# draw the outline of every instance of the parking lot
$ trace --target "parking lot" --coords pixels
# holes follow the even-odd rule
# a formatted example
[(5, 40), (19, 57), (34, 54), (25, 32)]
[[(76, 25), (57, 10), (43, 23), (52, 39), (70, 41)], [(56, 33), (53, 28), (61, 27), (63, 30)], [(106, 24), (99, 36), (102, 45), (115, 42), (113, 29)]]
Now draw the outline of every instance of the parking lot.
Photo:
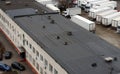
[[(96, 29), (96, 34), (103, 39), (107, 41), (113, 45), (119, 48), (120, 48), (120, 34), (117, 34), (116, 31), (117, 30), (115, 30), (111, 27), (106, 27), (101, 25), (103, 24), (98, 25), (96, 22), (96, 27), (97, 31)], [(117, 1), (117, 9), (119, 12), (120, 8), (120, 1), (119, 0), (115, 0)]]
[[(120, 48), (120, 34), (117, 34), (115, 29), (114, 29), (111, 27), (106, 27), (101, 24), (97, 24), (96, 22), (96, 33), (95, 34), (97, 35), (108, 42), (117, 47)], [(82, 16), (89, 19), (88, 15), (89, 14), (83, 11), (81, 15)], [(120, 9), (120, 1), (118, 0), (117, 1), (118, 5), (117, 8), (118, 12)], [(94, 22), (95, 22), (95, 21), (94, 20)]]
[[(20, 58), (16, 51), (14, 47), (12, 47), (12, 46), (8, 41), (4, 35), (3, 35), (1, 31), (0, 32), (0, 40), (3, 44), (4, 45), (6, 50), (11, 51), (13, 55), (12, 54), (12, 58), (7, 60), (8, 59), (3, 58), (2, 62), (1, 60), (0, 62), (4, 63), (8, 65), (12, 65), (10, 64), (15, 61), (19, 62), (20, 60)], [(25, 66), (26, 70), (24, 71), (20, 71), (16, 70), (18, 73), (19, 74), (34, 74), (32, 71), (32, 70), (28, 65), (26, 62), (20, 62), (21, 64)], [(0, 71), (0, 74), (4, 73), (1, 71)], [(12, 69), (14, 70), (16, 69)]]

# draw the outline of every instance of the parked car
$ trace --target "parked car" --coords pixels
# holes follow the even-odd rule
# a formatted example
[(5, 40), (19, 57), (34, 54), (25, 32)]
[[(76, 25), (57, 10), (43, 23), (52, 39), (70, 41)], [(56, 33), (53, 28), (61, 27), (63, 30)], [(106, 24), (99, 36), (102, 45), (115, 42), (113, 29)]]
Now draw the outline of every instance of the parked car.
[(18, 62), (13, 62), (11, 65), (11, 67), (18, 70), (23, 71), (25, 70), (25, 67), (21, 64)]
[(4, 60), (3, 59), (3, 55), (1, 53), (0, 55), (0, 61)]
[(5, 71), (11, 71), (11, 67), (6, 64), (0, 63), (0, 70)]
[(10, 59), (12, 56), (12, 52), (10, 51), (6, 51), (4, 54), (5, 59)]

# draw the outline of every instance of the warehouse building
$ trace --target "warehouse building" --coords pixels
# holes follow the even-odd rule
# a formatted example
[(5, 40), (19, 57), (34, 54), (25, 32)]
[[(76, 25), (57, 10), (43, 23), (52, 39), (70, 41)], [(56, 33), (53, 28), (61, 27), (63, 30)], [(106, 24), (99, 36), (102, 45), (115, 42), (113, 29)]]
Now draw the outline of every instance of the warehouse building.
[[(11, 0), (12, 3), (10, 5), (6, 5), (4, 1), (0, 2), (0, 8), (1, 6), (0, 15), (0, 28), (6, 36), (16, 48), (17, 52), (18, 52), (24, 60), (25, 58), (27, 62), (36, 72), (36, 74), (120, 74), (120, 50), (100, 38), (94, 34), (91, 33), (74, 23), (60, 15), (56, 13), (55, 13), (41, 5), (31, 0), (31, 1), (27, 7), (26, 6), (27, 1), (26, 3), (22, 0), (13, 6), (16, 1), (17, 0)], [(25, 4), (25, 6), (23, 5), (22, 7), (19, 3), (24, 2), (20, 4)]]

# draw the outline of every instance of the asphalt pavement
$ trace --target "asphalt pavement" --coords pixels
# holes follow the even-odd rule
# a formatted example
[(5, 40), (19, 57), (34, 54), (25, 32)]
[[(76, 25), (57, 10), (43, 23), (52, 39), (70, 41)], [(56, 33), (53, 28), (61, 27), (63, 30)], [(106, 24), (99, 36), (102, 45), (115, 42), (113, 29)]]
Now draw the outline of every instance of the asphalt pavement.
[[(12, 53), (12, 58), (7, 60), (8, 59), (3, 58), (2, 62), (1, 60), (0, 62), (4, 63), (8, 65), (11, 65), (11, 63), (16, 61), (19, 62), (25, 66), (26, 70), (24, 71), (20, 71), (16, 70), (18, 73), (19, 74), (35, 74), (30, 66), (25, 62), (20, 62), (20, 58), (18, 54), (17, 53), (17, 52), (13, 46), (7, 39), (4, 34), (0, 31), (0, 42), (2, 42), (4, 46), (7, 51), (11, 51)], [(0, 74), (2, 74), (2, 71), (0, 71)], [(14, 70), (16, 69), (12, 69)]]

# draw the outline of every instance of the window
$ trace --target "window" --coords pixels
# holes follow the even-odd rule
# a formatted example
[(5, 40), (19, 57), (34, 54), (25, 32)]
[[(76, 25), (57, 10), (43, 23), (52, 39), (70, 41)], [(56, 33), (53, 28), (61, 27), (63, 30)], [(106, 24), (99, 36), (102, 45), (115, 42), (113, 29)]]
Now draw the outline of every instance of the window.
[(40, 66), (40, 74), (43, 74), (43, 70)]
[(36, 56), (39, 57), (39, 53), (40, 52), (36, 51)]
[(40, 60), (43, 61), (43, 57), (44, 56), (40, 55)]
[(2, 15), (0, 13), (0, 19)]
[(53, 67), (50, 63), (49, 66), (49, 71), (53, 72), (51, 71), (53, 71)]
[(33, 59), (33, 64), (35, 67), (35, 59)]
[(54, 74), (58, 74), (58, 72), (55, 68), (54, 70)]
[(47, 74), (47, 72), (44, 72), (44, 74)]
[(16, 29), (14, 29), (15, 35), (16, 33)]
[(14, 26), (12, 26), (12, 31), (14, 31)]
[(23, 45), (25, 45), (25, 40), (23, 40)]
[(48, 66), (48, 62), (45, 58), (45, 60), (44, 63), (46, 68)]
[(33, 45), (29, 44), (29, 47), (32, 48), (32, 46)]
[(33, 53), (35, 53), (35, 48), (33, 46)]
[(9, 25), (9, 22), (6, 20), (7, 25)]
[(26, 45), (28, 45), (28, 41), (26, 39)]
[(26, 57), (28, 57), (28, 52), (26, 50)]
[(9, 24), (10, 26), (10, 30), (11, 28), (11, 24)]
[(37, 62), (36, 67), (38, 71), (39, 69), (39, 64)]
[(33, 56), (29, 55), (29, 60), (32, 61), (32, 57)]

